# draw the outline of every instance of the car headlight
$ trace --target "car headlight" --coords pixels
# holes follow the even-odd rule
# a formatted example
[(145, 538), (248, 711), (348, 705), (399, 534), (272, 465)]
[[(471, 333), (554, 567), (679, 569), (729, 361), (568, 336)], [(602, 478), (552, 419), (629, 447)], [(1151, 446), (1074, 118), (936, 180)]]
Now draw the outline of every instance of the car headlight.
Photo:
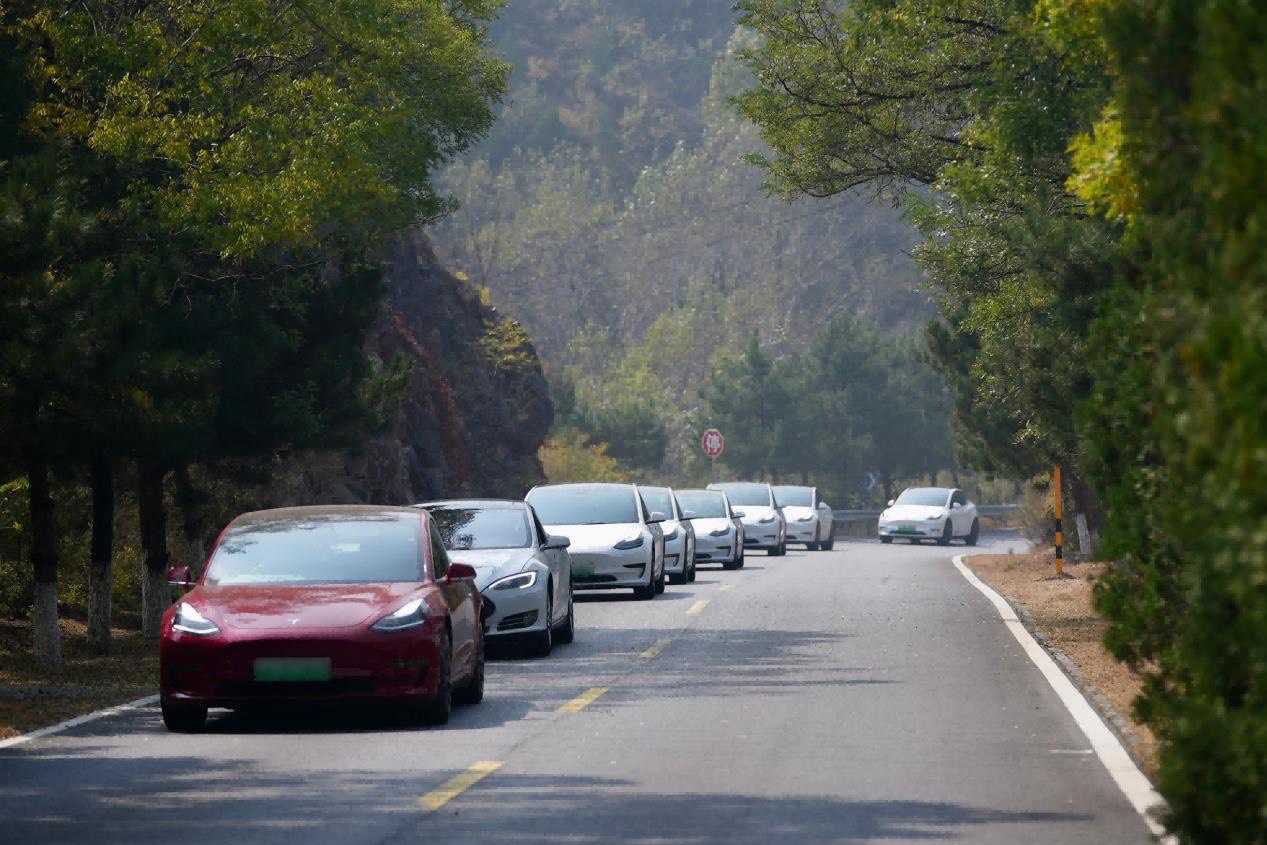
[(759, 522), (763, 524), (775, 522), (776, 518), (774, 515), (769, 515), (759, 519)]
[(644, 538), (642, 533), (623, 539), (613, 545), (616, 550), (628, 550), (642, 547), (644, 543)]
[(217, 625), (206, 618), (201, 614), (190, 603), (181, 602), (173, 619), (172, 626), (173, 630), (195, 635), (206, 636), (218, 633), (220, 630)]
[(537, 571), (528, 571), (500, 579), (492, 584), (488, 589), (497, 590), (527, 589), (535, 585), (537, 578)]
[(710, 536), (716, 537), (720, 537), (725, 536), (732, 530), (728, 527), (724, 527), (709, 532)]
[(389, 632), (414, 628), (424, 624), (427, 617), (427, 608), (425, 602), (421, 599), (414, 599), (402, 606), (394, 612), (378, 620), (371, 628), (376, 631)]
[(940, 512), (938, 513), (926, 518), (930, 522), (942, 520), (945, 516), (945, 512)]

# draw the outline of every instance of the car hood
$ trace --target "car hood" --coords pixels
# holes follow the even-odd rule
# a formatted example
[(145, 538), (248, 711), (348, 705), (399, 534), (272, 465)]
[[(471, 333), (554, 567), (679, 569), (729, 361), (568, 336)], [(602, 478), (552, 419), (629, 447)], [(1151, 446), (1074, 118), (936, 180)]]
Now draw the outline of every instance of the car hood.
[(937, 518), (946, 512), (946, 508), (939, 506), (907, 505), (896, 505), (888, 508), (881, 514), (881, 518), (893, 520), (924, 520)]
[(645, 526), (639, 523), (616, 524), (549, 525), (545, 526), (548, 533), (567, 537), (571, 542), (569, 551), (609, 549), (623, 539), (633, 536), (646, 530)]
[(392, 582), (386, 583), (287, 585), (241, 585), (200, 587), (188, 597), (207, 616), (218, 623), (237, 629), (301, 631), (358, 627), (368, 624), (395, 610), (423, 585), (419, 582)]
[(785, 506), (783, 509), (784, 516), (789, 521), (796, 521), (806, 517), (811, 518), (815, 516), (817, 512), (814, 508), (798, 506)]
[(733, 525), (730, 519), (725, 517), (697, 518), (691, 521), (697, 537), (707, 534), (717, 530), (725, 529), (729, 530)]
[(746, 524), (759, 524), (761, 519), (771, 516), (778, 517), (778, 511), (773, 508), (762, 506), (739, 506), (738, 509), (745, 513), (741, 520)]
[(475, 568), (477, 573), (475, 581), (477, 588), (482, 590), (494, 581), (506, 576), (521, 572), (533, 557), (534, 549), (486, 549), (484, 550), (456, 550), (449, 552), (451, 561), (467, 564)]

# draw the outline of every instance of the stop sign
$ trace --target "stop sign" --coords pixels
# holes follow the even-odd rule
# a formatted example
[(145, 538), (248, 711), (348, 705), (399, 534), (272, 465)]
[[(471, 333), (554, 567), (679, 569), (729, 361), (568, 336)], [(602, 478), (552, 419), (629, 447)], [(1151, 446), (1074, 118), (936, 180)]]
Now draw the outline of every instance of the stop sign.
[(720, 431), (716, 429), (709, 429), (704, 434), (702, 440), (703, 449), (708, 457), (715, 459), (723, 453), (724, 449), (724, 438)]

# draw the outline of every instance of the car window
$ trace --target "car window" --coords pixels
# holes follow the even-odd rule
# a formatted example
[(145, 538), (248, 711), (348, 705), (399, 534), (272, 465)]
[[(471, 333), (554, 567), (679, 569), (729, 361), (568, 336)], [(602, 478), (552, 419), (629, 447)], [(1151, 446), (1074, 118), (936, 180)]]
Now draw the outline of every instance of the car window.
[(430, 524), (430, 534), (431, 544), (433, 577), (438, 580), (444, 577), (448, 570), (449, 562), (442, 538), (434, 520)]
[(429, 508), (433, 522), (439, 530), (444, 548), (452, 550), (468, 550), (526, 548), (531, 544), (529, 526), (522, 509), (501, 507), (483, 508), (477, 507), (445, 506)]
[(961, 491), (956, 490), (952, 495), (952, 504), (958, 504), (966, 507), (967, 501), (965, 494)]
[(725, 493), (733, 506), (770, 506), (771, 493), (768, 485), (757, 483), (720, 483), (709, 485), (709, 490), (718, 490)]
[(921, 506), (944, 507), (947, 503), (949, 492), (946, 488), (909, 488), (900, 494), (896, 501), (896, 505), (912, 505)]
[(693, 511), (698, 518), (724, 518), (728, 516), (724, 496), (716, 492), (694, 491), (686, 491), (675, 494), (682, 510)]
[(547, 544), (547, 539), (548, 535), (534, 512), (532, 515), (532, 520), (538, 540), (537, 541), (538, 546), (543, 547)]
[(814, 496), (811, 488), (802, 486), (774, 486), (773, 488), (776, 504), (780, 507), (812, 507)]
[(640, 521), (639, 514), (642, 505), (631, 486), (575, 485), (556, 485), (536, 488), (529, 493), (528, 500), (544, 525), (612, 524), (635, 523)]
[(204, 582), (209, 585), (292, 583), (353, 583), (423, 581), (421, 524), (416, 513), (405, 516), (389, 514), (306, 513), (294, 516), (240, 523), (230, 527), (214, 552)]
[(657, 511), (669, 518), (673, 518), (672, 494), (668, 489), (639, 488), (643, 503), (649, 512)]

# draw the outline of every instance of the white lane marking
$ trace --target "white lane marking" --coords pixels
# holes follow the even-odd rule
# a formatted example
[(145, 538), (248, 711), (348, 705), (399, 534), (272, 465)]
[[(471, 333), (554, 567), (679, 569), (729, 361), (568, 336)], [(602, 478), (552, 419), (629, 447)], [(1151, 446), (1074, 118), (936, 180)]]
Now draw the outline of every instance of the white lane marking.
[(0, 749), (11, 747), (50, 735), (55, 734), (86, 723), (150, 705), (158, 701), (159, 696), (156, 694), (86, 714), (43, 728), (0, 741)]
[(1010, 631), (1045, 678), (1088, 739), (1094, 751), (1114, 781), (1154, 835), (1171, 845), (1175, 842), (1153, 818), (1151, 812), (1165, 803), (1140, 770), (1117, 738), (1086, 699), (1023, 625), (1009, 604), (996, 592), (982, 581), (964, 564), (962, 554), (953, 557), (953, 563), (966, 580), (990, 600)]

